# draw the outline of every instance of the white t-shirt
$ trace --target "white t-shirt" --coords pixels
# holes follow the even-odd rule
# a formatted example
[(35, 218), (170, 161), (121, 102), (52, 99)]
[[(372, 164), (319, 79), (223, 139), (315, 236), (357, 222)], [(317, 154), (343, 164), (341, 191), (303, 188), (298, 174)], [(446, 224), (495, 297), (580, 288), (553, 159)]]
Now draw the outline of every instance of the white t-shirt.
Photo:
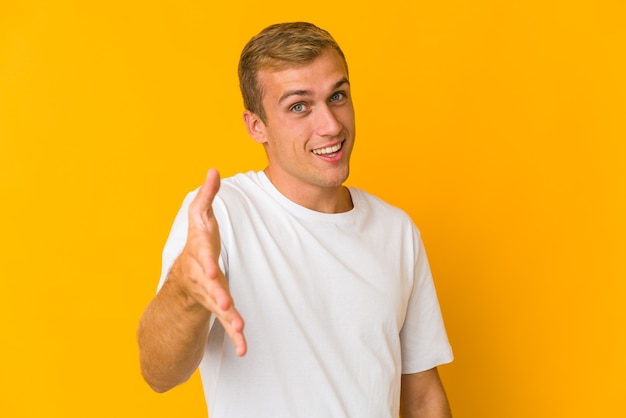
[[(283, 196), (262, 172), (251, 172), (224, 179), (213, 206), (220, 228), (222, 244), (221, 263), (237, 308), (244, 318), (248, 351), (245, 357), (239, 358), (219, 321), (214, 321), (200, 369), (210, 418), (341, 417), (378, 418), (399, 416), (400, 374), (419, 372), (452, 361), (452, 353), (445, 331), (428, 263), (419, 232), (406, 213), (361, 190), (350, 187), (354, 208), (346, 213), (326, 214), (301, 207)], [(196, 192), (187, 196), (176, 218), (163, 253), (162, 285), (175, 259), (181, 252), (186, 240), (188, 207)]]

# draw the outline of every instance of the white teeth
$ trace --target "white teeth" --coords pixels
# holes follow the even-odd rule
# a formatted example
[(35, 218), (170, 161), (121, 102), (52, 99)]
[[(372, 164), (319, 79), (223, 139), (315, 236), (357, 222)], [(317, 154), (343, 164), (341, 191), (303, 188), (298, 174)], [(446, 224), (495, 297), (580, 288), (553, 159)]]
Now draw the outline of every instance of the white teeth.
[(334, 146), (318, 149), (313, 150), (312, 152), (317, 155), (324, 155), (338, 152), (342, 147), (342, 143), (340, 143)]

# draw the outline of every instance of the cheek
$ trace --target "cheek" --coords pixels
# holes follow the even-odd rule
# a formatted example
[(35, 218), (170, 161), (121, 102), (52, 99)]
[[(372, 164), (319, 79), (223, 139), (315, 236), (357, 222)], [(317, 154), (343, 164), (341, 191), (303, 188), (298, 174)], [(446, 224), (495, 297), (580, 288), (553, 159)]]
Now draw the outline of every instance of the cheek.
[(302, 153), (302, 150), (305, 150), (313, 132), (311, 124), (307, 118), (296, 119), (288, 118), (277, 119), (272, 127), (277, 129), (268, 129), (268, 142), (269, 146), (274, 152), (278, 152), (290, 154)]
[(339, 109), (337, 113), (336, 112), (337, 117), (342, 123), (345, 127), (353, 127), (354, 125), (354, 119), (355, 117), (354, 110), (351, 106), (347, 106)]
[(279, 136), (274, 136), (268, 143), (268, 149), (275, 159), (283, 159), (281, 160), (293, 159), (293, 156), (297, 154), (299, 149), (302, 147), (301, 142), (292, 132), (282, 131)]
[(283, 148), (285, 148), (297, 150), (305, 147), (311, 135), (310, 127), (305, 122), (295, 123), (291, 120), (290, 123), (286, 123), (281, 133), (281, 143)]

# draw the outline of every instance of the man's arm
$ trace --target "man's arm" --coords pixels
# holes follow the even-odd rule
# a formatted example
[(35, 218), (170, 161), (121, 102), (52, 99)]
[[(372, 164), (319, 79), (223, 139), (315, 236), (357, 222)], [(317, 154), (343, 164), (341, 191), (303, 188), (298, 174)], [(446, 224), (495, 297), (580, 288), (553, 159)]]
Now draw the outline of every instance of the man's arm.
[(412, 374), (406, 374), (402, 375), (401, 385), (400, 416), (403, 418), (451, 418), (451, 413), (447, 397), (440, 379), (436, 367), (429, 370)]
[(246, 343), (243, 333), (244, 321), (235, 308), (228, 287), (227, 281), (218, 264), (220, 241), (218, 225), (212, 210), (212, 203), (220, 185), (219, 173), (210, 169), (205, 182), (189, 207), (189, 226), (187, 239), (184, 249), (173, 265), (164, 285), (145, 310), (140, 320), (137, 334), (142, 374), (150, 386), (157, 392), (164, 392), (185, 381), (191, 376), (200, 363), (208, 337), (210, 320), (212, 313), (221, 322), (236, 348), (238, 355), (243, 356), (246, 351)]

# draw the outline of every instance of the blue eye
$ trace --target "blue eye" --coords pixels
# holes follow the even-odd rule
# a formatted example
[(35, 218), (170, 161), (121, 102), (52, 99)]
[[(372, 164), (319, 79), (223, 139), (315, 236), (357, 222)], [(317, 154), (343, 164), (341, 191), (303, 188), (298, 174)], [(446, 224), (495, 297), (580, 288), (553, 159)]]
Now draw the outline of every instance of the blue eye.
[(344, 98), (344, 93), (340, 92), (336, 92), (338, 93), (335, 93), (331, 96), (330, 101), (336, 101), (340, 100)]
[(301, 103), (297, 103), (299, 104), (296, 104), (291, 107), (291, 111), (295, 112), (296, 113), (300, 113), (304, 111), (305, 109), (305, 105)]

